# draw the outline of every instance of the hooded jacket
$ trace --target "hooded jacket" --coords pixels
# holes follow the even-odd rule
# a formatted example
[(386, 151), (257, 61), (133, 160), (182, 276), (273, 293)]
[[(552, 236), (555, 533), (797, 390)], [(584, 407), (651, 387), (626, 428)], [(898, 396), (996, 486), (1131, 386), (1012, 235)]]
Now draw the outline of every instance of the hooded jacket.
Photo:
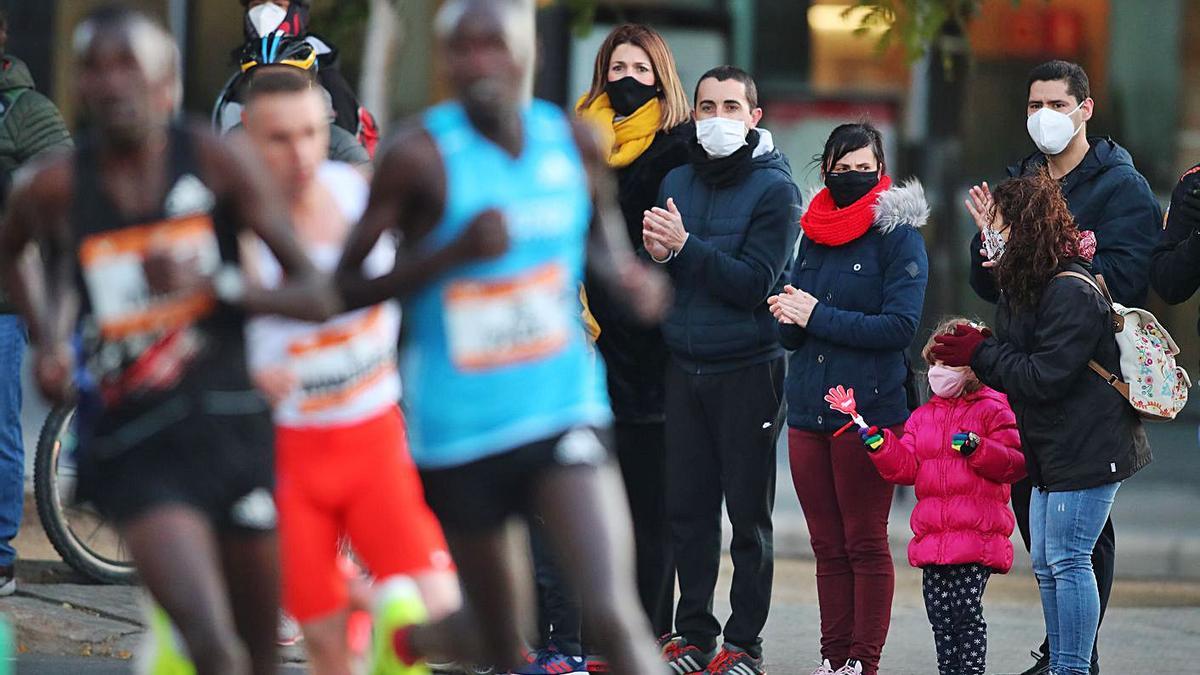
[[(904, 426), (904, 435), (899, 438), (889, 430), (884, 430), (884, 444), (877, 452), (869, 453), (881, 476), (890, 483), (915, 486), (917, 502), (909, 520), (914, 536), (908, 548), (910, 566), (979, 564), (1003, 574), (1011, 570), (1014, 549), (1010, 540), (1016, 521), (1009, 505), (1011, 484), (1027, 475), (1015, 418), (1003, 394), (985, 387), (952, 400), (935, 396), (915, 411)], [(951, 446), (955, 433), (974, 432), (981, 444), (965, 458)]]
[[(52, 102), (34, 88), (34, 81), (26, 64), (14, 56), (5, 55), (0, 58), (0, 174), (5, 174), (0, 183), (7, 186), (14, 171), (42, 153), (72, 147), (72, 140), (60, 113)], [(4, 292), (0, 289), (0, 313), (9, 313), (13, 311)]]
[(800, 198), (787, 158), (774, 147), (770, 133), (760, 129), (759, 144), (752, 153), (750, 172), (744, 179), (728, 187), (715, 188), (702, 180), (691, 163), (676, 168), (665, 177), (659, 192), (658, 205), (664, 208), (667, 198), (673, 198), (689, 236), (683, 248), (667, 265), (675, 289), (674, 302), (663, 325), (663, 335), (676, 365), (694, 374), (726, 372), (783, 356), (775, 323), (765, 300), (783, 286), (799, 229)]
[(920, 183), (911, 181), (882, 192), (876, 204), (873, 226), (862, 237), (839, 247), (824, 246), (802, 236), (789, 284), (815, 296), (818, 302), (806, 328), (785, 324), (777, 326), (782, 345), (792, 351), (786, 380), (789, 427), (824, 433), (835, 431), (848, 420), (830, 411), (823, 398), (830, 388), (839, 385), (855, 388), (859, 413), (881, 427), (902, 424), (909, 416), (905, 383), (909, 374), (905, 353), (913, 339), (922, 315), (929, 268), (924, 240), (918, 230), (929, 218), (929, 207)]
[(1150, 271), (1152, 286), (1162, 299), (1172, 305), (1187, 302), (1200, 288), (1200, 223), (1191, 219), (1175, 207), (1187, 194), (1200, 187), (1200, 163), (1183, 174), (1172, 193), (1171, 204), (1166, 216), (1165, 229), (1160, 244), (1154, 249)]
[[(1098, 248), (1092, 264), (1094, 272), (1104, 278), (1116, 302), (1128, 306), (1143, 306), (1147, 296), (1151, 255), (1159, 239), (1162, 223), (1161, 209), (1147, 181), (1134, 167), (1130, 153), (1108, 137), (1089, 137), (1091, 147), (1080, 165), (1060, 180), (1063, 194), (1080, 230), (1093, 231), (1096, 235)], [(971, 242), (972, 262), (970, 276), (971, 286), (981, 298), (993, 303), (998, 302), (999, 294), (992, 271), (983, 267), (979, 234)], [(1037, 152), (1007, 169), (1010, 177), (1031, 175), (1046, 166), (1047, 158), (1043, 153)]]
[[(1002, 294), (994, 324), (995, 335), (983, 341), (972, 358), (971, 367), (982, 382), (1006, 394), (1015, 413), (1026, 458), (1028, 474), (1034, 485), (1048, 491), (1075, 491), (1126, 480), (1153, 460), (1142, 423), (1125, 398), (1087, 366), (1093, 358), (1112, 373), (1120, 373), (1120, 355), (1112, 329), (1110, 304), (1089, 283), (1073, 277), (1050, 278), (1036, 308), (1014, 308)], [(1087, 274), (1090, 268), (1073, 261), (1061, 269)]]
[(33, 78), (26, 64), (14, 56), (6, 55), (0, 58), (0, 156), (0, 170), (10, 173), (36, 156), (46, 151), (73, 147), (71, 137), (59, 112), (51, 101), (35, 89)]
[[(615, 297), (604, 283), (587, 283), (589, 306), (601, 329), (597, 344), (605, 361), (610, 399), (616, 419), (622, 422), (661, 422), (664, 417), (665, 395), (665, 371), (668, 354), (660, 326), (646, 327), (635, 321), (624, 308), (625, 302)], [(660, 131), (650, 146), (634, 162), (616, 171), (619, 203), (624, 216), (630, 243), (643, 254), (642, 235), (643, 212), (657, 205), (659, 189), (666, 174), (689, 161), (688, 145), (695, 139), (694, 124), (686, 123), (668, 131)]]

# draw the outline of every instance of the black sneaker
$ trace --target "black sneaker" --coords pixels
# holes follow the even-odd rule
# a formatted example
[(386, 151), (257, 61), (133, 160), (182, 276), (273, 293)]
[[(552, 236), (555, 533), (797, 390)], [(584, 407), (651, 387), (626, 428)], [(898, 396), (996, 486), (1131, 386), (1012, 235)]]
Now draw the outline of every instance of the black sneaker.
[(12, 596), (16, 590), (16, 582), (14, 568), (12, 565), (0, 567), (0, 597)]
[(1050, 671), (1050, 658), (1049, 654), (1045, 654), (1038, 651), (1031, 651), (1031, 656), (1036, 660), (1033, 666), (1018, 675), (1049, 675)]
[(726, 644), (718, 655), (708, 666), (705, 672), (709, 675), (765, 675), (764, 663), (762, 657), (754, 658), (745, 651), (735, 646)]

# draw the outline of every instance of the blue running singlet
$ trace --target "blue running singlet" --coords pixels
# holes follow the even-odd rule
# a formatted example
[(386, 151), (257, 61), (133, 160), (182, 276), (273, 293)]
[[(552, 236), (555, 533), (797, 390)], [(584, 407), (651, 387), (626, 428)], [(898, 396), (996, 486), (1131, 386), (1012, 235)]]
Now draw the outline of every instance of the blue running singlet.
[(580, 316), (579, 287), (582, 281), (591, 208), (587, 177), (567, 116), (548, 102), (535, 101), (522, 113), (525, 138), (522, 154), (516, 159), (477, 131), (458, 102), (443, 104), (426, 112), (425, 127), (441, 153), (447, 177), (444, 215), (422, 245), (432, 251), (455, 241), (473, 219), (488, 208), (500, 210), (506, 218), (511, 248), (501, 258), (462, 266), (414, 295), (404, 308), (409, 334), (401, 356), (412, 453), (420, 468), (435, 469), (458, 466), (521, 447), (581, 425), (607, 425), (611, 418), (602, 363), (590, 353)]

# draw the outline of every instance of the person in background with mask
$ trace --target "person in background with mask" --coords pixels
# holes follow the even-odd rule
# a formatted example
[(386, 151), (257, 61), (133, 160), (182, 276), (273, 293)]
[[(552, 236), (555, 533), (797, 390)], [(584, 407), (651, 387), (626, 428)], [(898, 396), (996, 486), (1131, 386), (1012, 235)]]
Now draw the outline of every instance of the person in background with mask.
[[(690, 103), (681, 84), (672, 52), (660, 34), (647, 26), (630, 24), (614, 28), (597, 53), (591, 89), (577, 102), (576, 111), (583, 119), (595, 122), (611, 148), (607, 161), (617, 174), (619, 201), (632, 245), (643, 255), (642, 226), (644, 212), (656, 206), (660, 186), (667, 173), (689, 161), (689, 147), (695, 136)], [(620, 309), (623, 301), (605, 294), (601, 286), (589, 284), (589, 305), (601, 328), (598, 346), (607, 366), (609, 394), (614, 408), (617, 451), (630, 502), (635, 530), (640, 598), (658, 636), (672, 631), (674, 581), (663, 488), (666, 477), (664, 394), (667, 351), (660, 328), (639, 326)]]
[[(1130, 154), (1109, 137), (1088, 137), (1086, 127), (1095, 110), (1086, 73), (1078, 64), (1057, 60), (1038, 65), (1028, 76), (1027, 130), (1039, 150), (1008, 169), (1009, 177), (1030, 176), (1044, 169), (1060, 184), (1066, 203), (1081, 231), (1093, 231), (1098, 246), (1089, 269), (1106, 283), (1114, 301), (1127, 306), (1143, 306), (1149, 286), (1152, 254), (1161, 234), (1162, 211), (1147, 181), (1135, 168)], [(995, 247), (986, 252), (982, 239), (983, 232), (989, 231), (994, 204), (987, 182), (973, 188), (966, 204), (981, 232), (971, 242), (970, 284), (980, 297), (995, 304), (1000, 296), (994, 272), (999, 256)], [(1102, 622), (1115, 571), (1115, 535), (1111, 519), (1105, 525), (1094, 551), (1093, 565), (1100, 591)], [(1030, 545), (1028, 513), (1032, 486), (1028, 480), (1014, 484), (1012, 495), (1018, 526), (1027, 549)], [(1044, 675), (1049, 672), (1049, 649), (1045, 641), (1035, 654), (1036, 663), (1021, 675)], [(1093, 654), (1092, 674), (1099, 673), (1098, 653)]]
[(894, 571), (886, 528), (894, 489), (861, 450), (855, 434), (834, 435), (848, 419), (830, 411), (824, 397), (832, 387), (853, 388), (861, 416), (899, 436), (909, 416), (906, 351), (914, 338), (922, 315), (928, 275), (928, 259), (920, 229), (928, 219), (929, 209), (922, 187), (915, 180), (896, 187), (888, 175), (881, 133), (868, 123), (851, 123), (833, 129), (820, 158), (820, 172), (826, 186), (811, 201), (800, 223), (803, 234), (789, 284), (768, 300), (784, 347), (792, 351), (787, 380), (789, 451), (794, 485), (805, 516), (816, 561), (823, 663), (812, 675), (875, 675), (889, 628), (894, 586)]
[[(22, 391), (21, 370), (27, 339), (24, 323), (2, 289), (0, 289), (0, 596), (11, 595), (17, 589), (13, 569), (16, 553), (10, 542), (17, 537), (24, 507), (24, 444), (21, 426)], [(34, 88), (34, 81), (26, 64), (16, 57), (5, 53), (8, 31), (7, 15), (0, 9), (0, 216), (12, 175), (20, 167), (45, 154), (72, 147), (72, 141), (61, 115), (53, 103)]]
[(1187, 302), (1200, 288), (1200, 212), (1200, 164), (1196, 164), (1183, 174), (1174, 188), (1164, 224), (1164, 230), (1160, 244), (1154, 250), (1150, 272), (1151, 284), (1162, 299), (1172, 305)]
[[(787, 160), (774, 146), (770, 132), (757, 126), (763, 115), (754, 80), (743, 70), (723, 65), (705, 73), (695, 92), (696, 140), (690, 145), (691, 161), (669, 173), (661, 184), (658, 206), (643, 213), (643, 245), (652, 259), (667, 266), (676, 288), (674, 302), (662, 329), (671, 358), (666, 374), (667, 511), (681, 595), (675, 620), (679, 637), (667, 643), (663, 655), (675, 673), (764, 673), (761, 635), (769, 610), (773, 577), (772, 511), (775, 491), (775, 448), (783, 413), (784, 354), (766, 301), (786, 276), (798, 231), (800, 197)], [(724, 498), (733, 528), (732, 555), (735, 571), (731, 595), (732, 614), (724, 629), (724, 648), (717, 654), (721, 626), (711, 611), (721, 554), (721, 505)]]
[[(309, 32), (310, 0), (239, 0), (246, 9), (244, 20), (245, 43), (233, 52), (234, 63), (241, 63), (241, 56), (252, 43), (261, 43), (263, 39), (279, 33), (289, 37), (301, 38), (310, 44), (317, 54), (317, 72), (320, 84), (329, 94), (334, 114), (334, 124), (354, 136), (372, 158), (379, 138), (378, 125), (370, 112), (361, 105), (352, 88), (338, 69), (338, 49), (319, 36)], [(248, 82), (244, 72), (237, 72), (228, 80), (214, 106), (212, 117), (214, 127), (221, 133), (227, 132), (241, 122), (242, 97)], [(353, 161), (352, 157), (330, 156), (335, 161)]]

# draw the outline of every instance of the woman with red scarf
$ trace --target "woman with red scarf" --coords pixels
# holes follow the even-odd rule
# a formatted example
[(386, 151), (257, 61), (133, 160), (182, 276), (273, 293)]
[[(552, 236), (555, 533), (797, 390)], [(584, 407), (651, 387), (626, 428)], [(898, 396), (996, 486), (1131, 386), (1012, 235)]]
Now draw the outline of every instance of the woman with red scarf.
[(880, 132), (867, 123), (837, 126), (826, 143), (820, 167), (826, 187), (813, 198), (800, 223), (803, 234), (789, 285), (768, 301), (778, 322), (783, 345), (792, 351), (786, 382), (790, 457), (795, 488), (806, 518), (816, 559), (823, 663), (812, 675), (875, 675), (889, 626), (895, 574), (886, 529), (893, 491), (861, 449), (857, 434), (832, 436), (848, 419), (831, 412), (822, 398), (831, 386), (842, 385), (855, 389), (860, 415), (899, 434), (909, 414), (906, 351), (914, 337), (922, 314), (928, 267), (924, 241), (917, 229), (927, 221), (929, 210), (921, 186), (914, 181), (895, 187), (887, 174)]

